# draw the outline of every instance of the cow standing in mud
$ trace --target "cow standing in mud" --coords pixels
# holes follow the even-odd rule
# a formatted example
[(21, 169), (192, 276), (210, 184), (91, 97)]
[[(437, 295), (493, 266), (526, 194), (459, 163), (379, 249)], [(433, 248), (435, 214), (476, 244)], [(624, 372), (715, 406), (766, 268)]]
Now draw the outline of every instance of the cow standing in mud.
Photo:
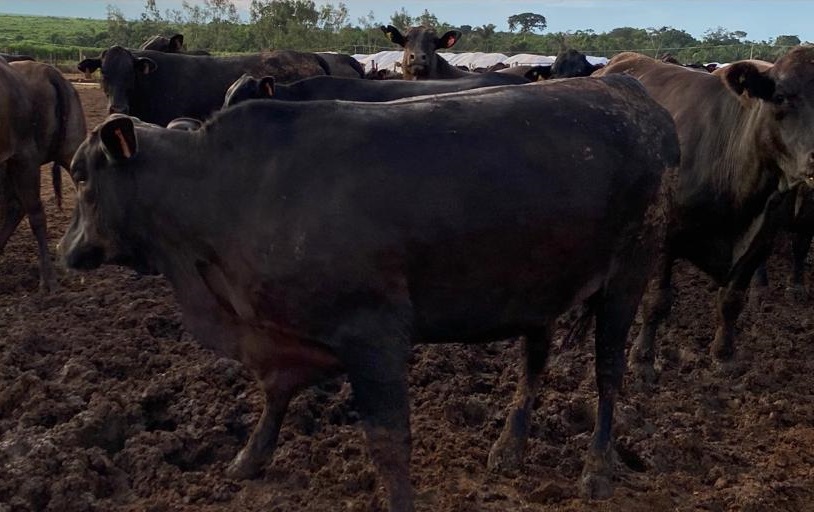
[[(625, 341), (644, 288), (669, 197), (662, 176), (679, 162), (678, 142), (670, 115), (649, 98), (637, 81), (624, 76), (493, 88), (382, 103), (252, 101), (224, 110), (196, 131), (170, 130), (117, 114), (95, 129), (80, 149), (71, 167), (79, 190), (73, 220), (59, 247), (65, 261), (72, 268), (90, 270), (108, 262), (165, 275), (173, 286), (187, 325), (200, 342), (240, 359), (255, 374), (266, 395), (265, 409), (254, 433), (227, 470), (231, 477), (249, 478), (258, 473), (274, 450), (288, 403), (298, 390), (337, 372), (347, 372), (366, 433), (370, 454), (389, 493), (391, 512), (413, 511), (409, 466), (411, 440), (406, 366), (412, 344), (459, 341), (473, 344), (524, 335), (525, 370), (503, 432), (489, 454), (488, 466), (497, 470), (516, 469), (523, 460), (535, 400), (557, 316), (573, 305), (587, 300), (596, 316), (596, 376), (599, 396), (597, 419), (581, 482), (585, 495), (598, 499), (612, 494), (612, 417), (623, 374)], [(391, 157), (406, 144), (423, 149), (423, 161)]]
[(619, 54), (593, 76), (626, 73), (638, 78), (652, 96), (673, 114), (681, 143), (681, 164), (675, 207), (671, 214), (664, 251), (653, 286), (644, 302), (643, 326), (631, 354), (631, 363), (646, 376), (653, 377), (656, 327), (668, 314), (672, 299), (671, 285), (672, 265), (676, 258), (687, 259), (712, 277), (720, 287), (717, 302), (718, 325), (710, 351), (719, 359), (733, 356), (736, 321), (744, 306), (747, 288), (756, 268), (769, 254), (775, 233), (791, 218), (798, 187), (814, 183), (814, 75), (814, 47), (796, 47), (768, 68), (749, 61), (736, 62), (716, 74), (699, 73), (633, 53)]
[(54, 161), (53, 172), (56, 199), (61, 206), (59, 165), (68, 168), (74, 153), (86, 136), (85, 118), (78, 95), (72, 85), (63, 78), (60, 72), (51, 66), (33, 61), (19, 61), (8, 64), (0, 59), (0, 167), (0, 205), (3, 223), (0, 229), (0, 252), (4, 248), (22, 219), (27, 216), (38, 245), (40, 276), (40, 288), (46, 291), (55, 288), (56, 278), (50, 259), (46, 237), (47, 223), (40, 196), (40, 165)]

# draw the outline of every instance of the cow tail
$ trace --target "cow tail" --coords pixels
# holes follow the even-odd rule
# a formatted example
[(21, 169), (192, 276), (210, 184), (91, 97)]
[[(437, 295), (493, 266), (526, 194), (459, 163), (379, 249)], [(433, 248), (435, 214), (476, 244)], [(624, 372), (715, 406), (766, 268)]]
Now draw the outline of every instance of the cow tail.
[(332, 75), (330, 68), (330, 67), (327, 62), (323, 57), (316, 53), (313, 54), (316, 58), (319, 65), (323, 70), (325, 73), (325, 75)]
[(568, 313), (568, 331), (562, 342), (561, 346), (562, 350), (566, 350), (580, 344), (584, 341), (594, 315), (595, 309), (590, 299), (581, 304), (572, 308)]
[(62, 175), (59, 160), (61, 147), (64, 143), (66, 137), (68, 121), (70, 100), (69, 93), (71, 92), (65, 90), (65, 85), (60, 76), (56, 76), (59, 72), (54, 69), (53, 73), (49, 73), (49, 80), (56, 93), (56, 107), (55, 111), (57, 122), (57, 133), (55, 138), (51, 142), (49, 149), (49, 156), (53, 156), (54, 160), (51, 172), (52, 183), (54, 194), (58, 209), (62, 211)]

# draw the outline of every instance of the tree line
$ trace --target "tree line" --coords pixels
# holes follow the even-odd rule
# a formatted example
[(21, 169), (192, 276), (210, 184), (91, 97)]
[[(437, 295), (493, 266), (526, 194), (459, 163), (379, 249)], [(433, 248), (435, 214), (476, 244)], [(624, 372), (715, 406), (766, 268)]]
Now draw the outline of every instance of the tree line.
[[(237, 53), (279, 48), (313, 51), (337, 51), (350, 54), (375, 52), (393, 47), (380, 30), (381, 25), (391, 24), (403, 30), (416, 25), (432, 26), (440, 32), (455, 28), (464, 35), (452, 50), (459, 52), (471, 51), (554, 55), (567, 48), (574, 48), (588, 54), (609, 57), (623, 50), (634, 50), (656, 57), (669, 53), (683, 63), (706, 62), (726, 62), (748, 58), (773, 60), (801, 40), (795, 35), (781, 35), (766, 41), (752, 41), (744, 31), (731, 31), (722, 27), (710, 28), (700, 40), (683, 30), (671, 27), (649, 28), (620, 27), (606, 32), (584, 30), (542, 33), (548, 24), (544, 15), (530, 12), (512, 15), (506, 20), (510, 31), (498, 31), (495, 24), (453, 26), (427, 10), (413, 16), (403, 8), (382, 21), (373, 12), (351, 21), (347, 5), (343, 2), (318, 4), (312, 0), (251, 0), (248, 21), (241, 20), (233, 0), (207, 0), (194, 5), (184, 0), (180, 9), (159, 10), (156, 0), (147, 0), (139, 19), (127, 19), (119, 8), (108, 4), (105, 30), (91, 30), (60, 36), (58, 40), (36, 42), (48, 45), (51, 55), (63, 48), (75, 56), (77, 51), (90, 54), (116, 44), (135, 48), (152, 35), (182, 33), (188, 49), (206, 49), (214, 53)], [(32, 53), (32, 42), (28, 40), (28, 49), (23, 42), (0, 43), (7, 51)]]

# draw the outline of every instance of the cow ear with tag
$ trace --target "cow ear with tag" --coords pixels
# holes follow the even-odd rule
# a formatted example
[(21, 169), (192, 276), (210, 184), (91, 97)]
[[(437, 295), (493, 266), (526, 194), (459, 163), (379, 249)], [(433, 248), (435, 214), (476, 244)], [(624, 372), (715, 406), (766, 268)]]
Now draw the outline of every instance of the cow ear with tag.
[(258, 86), (258, 97), (262, 98), (263, 97), (273, 98), (275, 95), (275, 82), (273, 76), (265, 76), (260, 79)]
[(774, 94), (775, 86), (775, 81), (765, 73), (761, 72), (754, 64), (747, 62), (738, 62), (728, 66), (724, 72), (724, 77), (727, 85), (737, 96), (741, 96), (745, 92), (751, 97), (767, 101), (771, 100)]
[(437, 47), (439, 49), (446, 49), (450, 48), (455, 45), (462, 35), (460, 31), (456, 30), (452, 30), (447, 32), (438, 40)]
[(100, 136), (103, 149), (110, 159), (119, 162), (128, 160), (136, 155), (138, 149), (137, 144), (137, 140), (132, 119), (125, 116), (111, 118), (100, 127)]
[(137, 72), (146, 75), (152, 73), (156, 71), (158, 66), (156, 62), (150, 58), (144, 57), (140, 57), (135, 60), (134, 66)]
[(381, 26), (380, 28), (390, 41), (403, 47), (405, 46), (406, 40), (399, 30), (395, 27), (391, 25), (385, 26)]

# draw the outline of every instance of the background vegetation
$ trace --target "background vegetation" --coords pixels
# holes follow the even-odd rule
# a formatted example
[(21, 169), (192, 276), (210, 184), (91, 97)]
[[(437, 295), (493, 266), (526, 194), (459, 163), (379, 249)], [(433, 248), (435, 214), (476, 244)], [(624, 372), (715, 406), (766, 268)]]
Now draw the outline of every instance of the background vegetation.
[(453, 27), (427, 10), (414, 16), (403, 8), (384, 20), (377, 19), (373, 13), (355, 20), (349, 18), (347, 6), (343, 2), (317, 4), (312, 0), (252, 0), (248, 20), (242, 20), (231, 0), (206, 0), (195, 5), (184, 2), (181, 9), (160, 11), (156, 0), (146, 0), (140, 19), (127, 19), (117, 7), (108, 4), (106, 20), (27, 16), (0, 15), (0, 52), (27, 54), (52, 63), (74, 63), (86, 56), (94, 56), (113, 44), (136, 48), (151, 35), (184, 33), (187, 49), (207, 49), (215, 54), (259, 51), (263, 49), (282, 48), (315, 51), (338, 51), (350, 54), (375, 52), (395, 48), (378, 29), (380, 25), (391, 24), (403, 29), (415, 25), (432, 26), (442, 31), (457, 27), (464, 35), (453, 51), (554, 54), (570, 46), (590, 55), (609, 56), (624, 50), (634, 50), (657, 57), (669, 52), (681, 62), (726, 62), (746, 58), (773, 60), (788, 48), (801, 42), (796, 35), (781, 35), (766, 41), (749, 40), (746, 32), (720, 27), (710, 28), (700, 40), (683, 30), (667, 26), (646, 28), (622, 27), (600, 33), (589, 29), (572, 32), (544, 32), (548, 22), (543, 13), (519, 13), (506, 19), (511, 31), (497, 31), (494, 24)]

